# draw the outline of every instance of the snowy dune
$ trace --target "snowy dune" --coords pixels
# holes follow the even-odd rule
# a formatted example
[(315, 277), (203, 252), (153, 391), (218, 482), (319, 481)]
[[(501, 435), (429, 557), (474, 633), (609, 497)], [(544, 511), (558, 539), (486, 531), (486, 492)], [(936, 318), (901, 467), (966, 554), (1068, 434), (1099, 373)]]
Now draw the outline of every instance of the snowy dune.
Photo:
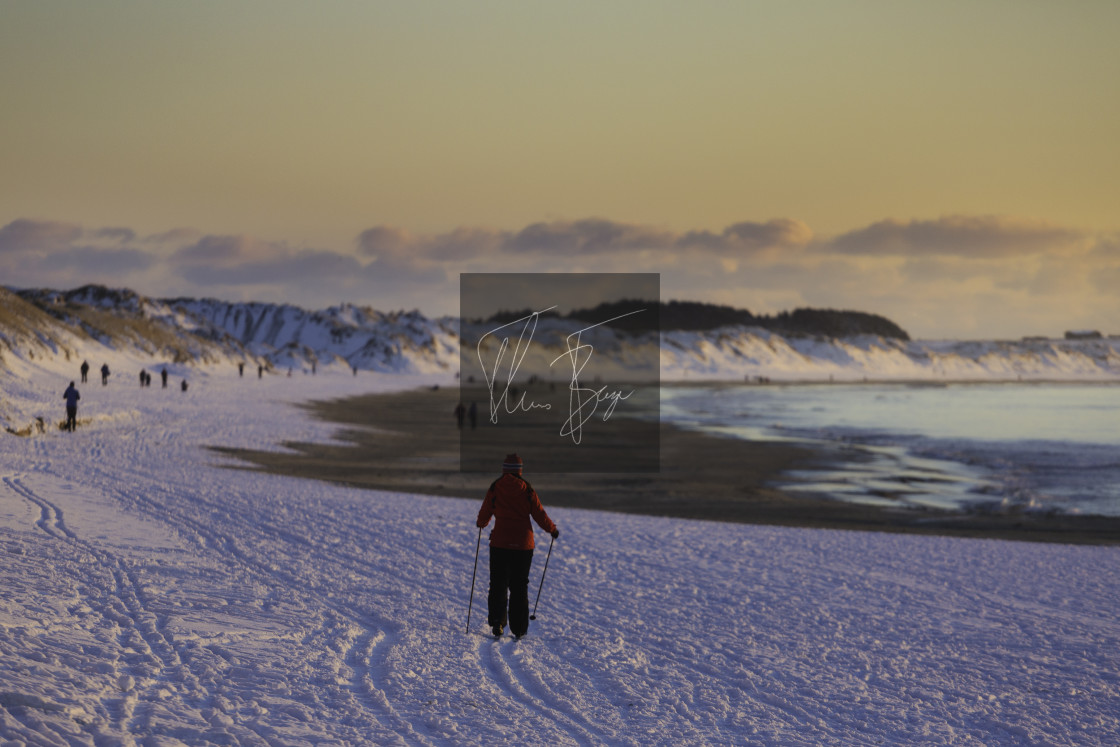
[(901, 381), (994, 381), (1037, 380), (1116, 381), (1120, 376), (1120, 339), (1080, 340), (969, 341), (903, 341), (870, 336), (847, 338), (786, 338), (764, 330), (745, 328), (726, 328), (705, 333), (667, 332), (661, 338), (662, 379), (674, 380), (737, 380), (762, 377), (786, 381)]
[[(483, 546), (470, 633), (464, 633), (476, 532), (472, 522), (486, 484), (469, 501), (363, 491), (233, 469), (205, 445), (275, 448), (280, 440), (328, 440), (334, 428), (311, 420), (293, 402), (451, 381), (449, 377), (330, 373), (238, 378), (230, 367), (190, 372), (190, 391), (139, 389), (131, 375), (85, 386), (79, 416), (93, 419), (77, 432), (0, 438), (0, 742), (37, 745), (316, 744), (1114, 744), (1120, 729), (1120, 550), (1105, 548), (747, 526), (551, 509), (563, 532), (555, 545), (537, 616), (526, 639), (493, 641), (485, 632), (486, 550)], [(20, 411), (62, 412), (61, 391), (73, 374), (29, 363), (4, 389)], [(535, 593), (549, 539), (540, 532), (531, 583)]]

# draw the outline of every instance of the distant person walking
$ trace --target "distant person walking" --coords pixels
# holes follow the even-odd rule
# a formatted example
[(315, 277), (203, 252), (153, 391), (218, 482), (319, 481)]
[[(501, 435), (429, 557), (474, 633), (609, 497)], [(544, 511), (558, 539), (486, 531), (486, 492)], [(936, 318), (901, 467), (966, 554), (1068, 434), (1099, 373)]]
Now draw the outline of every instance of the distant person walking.
[(188, 383), (186, 379), (184, 379), (181, 383), (181, 391), (185, 393), (188, 389)]
[(258, 365), (258, 377), (259, 379), (263, 378), (263, 374), (264, 366), (262, 365)]
[(168, 376), (168, 372), (166, 366), (164, 366), (161, 371), (162, 388), (167, 388)]
[(71, 381), (63, 396), (66, 402), (66, 430), (73, 432), (76, 428), (76, 422), (77, 404), (80, 399), (80, 392), (75, 388), (75, 383)]
[(103, 386), (106, 385), (110, 374), (110, 370), (107, 364), (103, 364), (100, 370), (101, 372), (102, 382)]
[(457, 423), (457, 427), (461, 430), (464, 425), (464, 421), (466, 413), (466, 409), (461, 401), (455, 406), (454, 413)]
[(517, 454), (510, 454), (505, 457), (502, 467), (503, 474), (489, 487), (477, 517), (476, 526), (482, 528), (488, 525), (491, 518), (495, 518), (495, 524), (489, 538), (490, 556), (490, 584), (488, 598), (488, 622), (495, 636), (500, 637), (508, 620), (510, 630), (518, 639), (528, 631), (529, 615), (527, 588), (534, 546), (534, 533), (530, 521), (530, 517), (555, 539), (560, 531), (547, 514), (535, 490), (522, 476), (523, 462)]
[(468, 410), (468, 415), (470, 426), (472, 430), (476, 429), (478, 417), (478, 408), (476, 402), (472, 401)]
[(243, 377), (244, 369), (244, 362), (238, 362), (239, 377)]
[(82, 384), (87, 383), (90, 366), (88, 362), (84, 360), (80, 368), (81, 376), (81, 380)]
[(145, 386), (146, 378), (146, 370), (141, 369), (139, 376), (139, 384), (142, 389)]

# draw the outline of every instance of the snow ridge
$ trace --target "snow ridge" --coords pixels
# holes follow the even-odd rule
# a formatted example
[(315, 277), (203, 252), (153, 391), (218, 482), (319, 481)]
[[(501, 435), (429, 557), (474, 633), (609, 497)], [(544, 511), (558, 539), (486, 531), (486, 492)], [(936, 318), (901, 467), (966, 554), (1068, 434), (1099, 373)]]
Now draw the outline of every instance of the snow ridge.
[(268, 359), (274, 366), (303, 368), (320, 362), (345, 364), (356, 369), (401, 373), (429, 373), (457, 369), (459, 351), (456, 321), (448, 319), (430, 320), (416, 311), (385, 314), (370, 308), (345, 304), (319, 311), (308, 311), (296, 306), (258, 303), (232, 303), (213, 300), (178, 299), (169, 303), (173, 309), (199, 324), (228, 334), (253, 354)]
[(824, 381), (895, 380), (1108, 380), (1120, 378), (1120, 338), (1089, 340), (1026, 339), (1021, 341), (909, 341), (873, 336), (842, 338), (785, 337), (759, 328), (727, 327), (704, 333), (676, 331), (663, 333), (661, 343), (662, 378), (728, 380), (759, 377), (786, 380)]

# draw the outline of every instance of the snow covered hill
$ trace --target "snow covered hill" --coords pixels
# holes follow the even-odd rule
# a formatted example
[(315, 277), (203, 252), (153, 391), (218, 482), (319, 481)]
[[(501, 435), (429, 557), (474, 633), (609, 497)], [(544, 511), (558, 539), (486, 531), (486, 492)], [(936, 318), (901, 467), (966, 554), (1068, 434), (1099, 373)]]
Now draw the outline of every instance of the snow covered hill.
[[(353, 375), (337, 368), (316, 375), (244, 377), (227, 365), (194, 371), (188, 392), (87, 384), (78, 432), (0, 439), (0, 741), (15, 745), (471, 745), (475, 744), (608, 745), (1108, 745), (1120, 734), (1120, 551), (1110, 548), (735, 525), (550, 508), (560, 527), (536, 617), (525, 640), (491, 639), (482, 612), (488, 561), (484, 535), (470, 631), (466, 624), (477, 532), (473, 523), (485, 482), (465, 500), (366, 491), (236, 469), (206, 445), (276, 449), (279, 441), (327, 441), (334, 432), (293, 403), (407, 386), (454, 385), (453, 375)], [(62, 358), (25, 360), (27, 397), (42, 387), (53, 404), (70, 374)], [(535, 594), (549, 538), (541, 533), (530, 582)]]
[[(447, 319), (429, 320), (418, 312), (384, 314), (369, 308), (344, 305), (315, 312), (284, 304), (232, 303), (208, 299), (151, 299), (127, 290), (108, 289), (100, 286), (87, 286), (71, 291), (21, 291), (19, 297), (54, 319), (54, 327), (78, 338), (91, 338), (112, 349), (132, 348), (153, 353), (159, 350), (150, 343), (169, 333), (183, 345), (220, 350), (223, 358), (257, 362), (281, 370), (337, 365), (349, 369), (412, 373), (452, 370), (458, 361), (457, 322)], [(143, 331), (131, 336), (121, 335), (120, 325), (143, 325)], [(6, 326), (6, 319), (0, 316), (0, 331)]]
[(761, 377), (787, 381), (932, 380), (1120, 380), (1120, 338), (1091, 340), (1037, 339), (1018, 341), (906, 341), (868, 336), (849, 338), (786, 338), (765, 330), (739, 327), (722, 329), (707, 333), (667, 332), (662, 335), (661, 360), (663, 378), (729, 380)]
[(313, 373), (336, 369), (355, 375), (360, 371), (408, 374), (456, 371), (459, 351), (456, 319), (431, 320), (416, 312), (386, 314), (368, 308), (346, 305), (313, 312), (288, 305), (247, 303), (235, 304), (212, 300), (147, 298), (130, 290), (88, 286), (70, 291), (34, 290), (15, 292), (0, 287), (0, 386), (0, 427), (25, 434), (43, 427), (43, 418), (54, 410), (35, 403), (43, 397), (30, 393), (36, 386), (37, 363), (48, 362), (76, 379), (80, 363), (87, 360), (96, 372), (105, 363), (114, 376), (139, 379), (139, 371), (167, 371), (175, 380), (192, 379), (208, 368), (244, 365), (248, 374), (255, 376), (260, 366), (267, 375)]
[(356, 369), (403, 373), (425, 373), (452, 370), (458, 366), (457, 321), (449, 319), (429, 320), (417, 311), (386, 314), (372, 309), (347, 304), (313, 312), (289, 305), (250, 303), (229, 303), (212, 300), (177, 299), (167, 302), (176, 312), (229, 334), (254, 353), (270, 360), (274, 365), (306, 367), (313, 363), (341, 363)]

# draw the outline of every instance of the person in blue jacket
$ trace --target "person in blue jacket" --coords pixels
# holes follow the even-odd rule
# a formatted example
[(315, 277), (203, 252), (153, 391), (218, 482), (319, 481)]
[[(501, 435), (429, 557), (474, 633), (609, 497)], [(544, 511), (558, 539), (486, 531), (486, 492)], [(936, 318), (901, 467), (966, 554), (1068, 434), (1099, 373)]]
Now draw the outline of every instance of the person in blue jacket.
[(72, 380), (65, 391), (63, 397), (66, 401), (66, 410), (67, 416), (66, 425), (66, 429), (73, 433), (76, 427), (77, 402), (80, 398), (80, 394), (76, 388), (75, 384)]

